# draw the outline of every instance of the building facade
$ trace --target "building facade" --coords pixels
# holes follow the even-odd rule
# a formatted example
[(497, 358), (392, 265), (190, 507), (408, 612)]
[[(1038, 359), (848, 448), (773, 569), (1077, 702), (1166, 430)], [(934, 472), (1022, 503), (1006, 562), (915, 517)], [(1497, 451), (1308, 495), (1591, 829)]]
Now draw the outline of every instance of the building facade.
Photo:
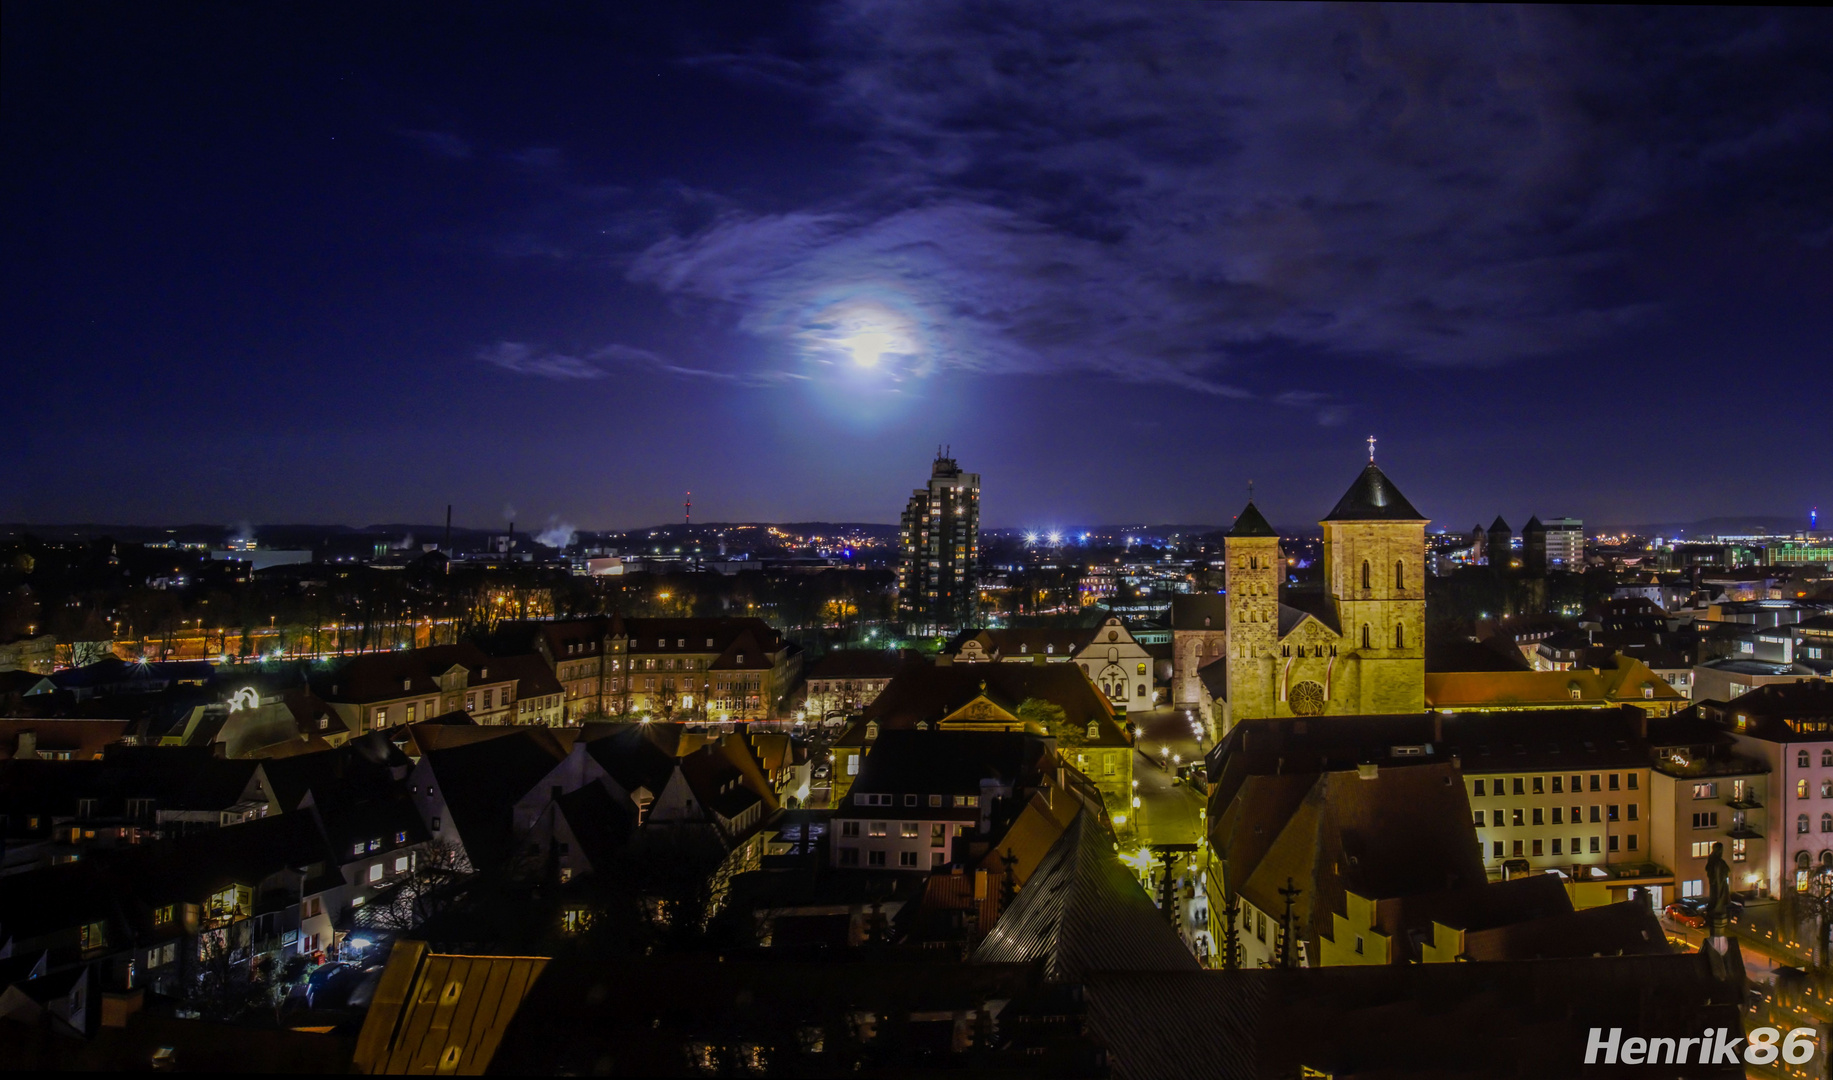
[(898, 573), (899, 619), (915, 634), (932, 634), (975, 624), (979, 610), (978, 578), (980, 495), (980, 474), (965, 473), (953, 458), (937, 454), (927, 486), (913, 491), (901, 518), (901, 555)]
[(1546, 565), (1550, 569), (1581, 570), (1585, 563), (1585, 538), (1581, 519), (1565, 517), (1552, 519), (1544, 523), (1545, 537), (1544, 541)]
[(1306, 608), (1285, 602), (1280, 538), (1250, 501), (1225, 540), (1228, 619), (1225, 726), (1244, 719), (1421, 712), (1424, 707), (1425, 526), (1427, 522), (1372, 461), (1323, 522), (1324, 595)]

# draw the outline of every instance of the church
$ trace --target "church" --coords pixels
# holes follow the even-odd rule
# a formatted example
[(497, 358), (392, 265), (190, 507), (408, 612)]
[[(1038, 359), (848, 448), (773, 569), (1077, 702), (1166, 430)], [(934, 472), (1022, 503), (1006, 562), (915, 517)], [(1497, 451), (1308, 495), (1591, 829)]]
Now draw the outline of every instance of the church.
[(1218, 702), (1222, 734), (1244, 719), (1424, 712), (1425, 519), (1374, 463), (1371, 439), (1370, 462), (1321, 524), (1323, 541), (1323, 587), (1321, 593), (1285, 590), (1280, 538), (1250, 499), (1225, 539), (1227, 636), (1224, 701)]

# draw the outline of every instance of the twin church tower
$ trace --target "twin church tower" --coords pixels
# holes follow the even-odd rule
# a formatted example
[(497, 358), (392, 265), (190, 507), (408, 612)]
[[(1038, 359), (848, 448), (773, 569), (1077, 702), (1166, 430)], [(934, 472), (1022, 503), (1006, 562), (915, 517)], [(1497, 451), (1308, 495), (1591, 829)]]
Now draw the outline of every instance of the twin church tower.
[(1323, 593), (1281, 595), (1285, 569), (1278, 535), (1250, 499), (1226, 538), (1226, 698), (1222, 715), (1224, 731), (1240, 720), (1328, 715), (1417, 713), (1424, 711), (1425, 526), (1428, 522), (1374, 463), (1372, 438), (1370, 462), (1323, 522)]

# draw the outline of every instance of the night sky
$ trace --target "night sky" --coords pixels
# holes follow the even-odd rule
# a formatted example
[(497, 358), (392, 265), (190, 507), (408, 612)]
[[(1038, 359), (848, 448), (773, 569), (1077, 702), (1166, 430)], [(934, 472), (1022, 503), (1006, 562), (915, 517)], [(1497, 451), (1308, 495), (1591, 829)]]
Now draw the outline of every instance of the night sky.
[(621, 528), (677, 519), (688, 488), (699, 520), (894, 520), (940, 442), (983, 479), (988, 525), (1229, 521), (1251, 480), (1270, 519), (1299, 526), (1326, 513), (1380, 436), (1380, 461), (1414, 503), (1444, 526), (1573, 514), (1601, 524), (1833, 510), (1833, 12), (1076, 3), (600, 4), (75, 4), (4, 6), (4, 260), (1, 520), (41, 522), (433, 522), (454, 502), (459, 524)]

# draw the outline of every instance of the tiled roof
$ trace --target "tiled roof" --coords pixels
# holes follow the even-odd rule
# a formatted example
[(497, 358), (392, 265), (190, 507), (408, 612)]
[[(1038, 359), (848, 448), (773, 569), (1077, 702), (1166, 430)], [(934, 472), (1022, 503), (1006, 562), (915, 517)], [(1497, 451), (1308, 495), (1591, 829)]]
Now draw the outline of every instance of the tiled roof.
[(430, 763), (450, 815), (473, 865), (483, 869), (501, 864), (511, 856), (513, 844), (513, 807), (565, 757), (541, 728), (518, 727), (505, 737), (445, 749), (425, 750), (422, 763)]
[[(452, 1073), (481, 1076), (487, 1069), (506, 1030), (548, 963), (545, 957), (444, 955), (429, 952), (424, 942), (397, 940), (391, 951), (357, 1042), (354, 1071), (393, 1074)], [(447, 1064), (447, 1056), (456, 1048), (456, 1060)]]
[(1118, 861), (1110, 836), (1083, 813), (1071, 823), (972, 955), (977, 963), (1029, 963), (1042, 961), (1049, 981), (1081, 983), (1094, 973), (1122, 971), (1185, 972), (1200, 971), (1200, 966), (1130, 871)]
[(967, 705), (982, 694), (1013, 712), (1026, 699), (1035, 698), (1061, 706), (1068, 724), (1084, 730), (1091, 721), (1099, 725), (1100, 736), (1087, 744), (1102, 746), (1129, 746), (1110, 704), (1076, 663), (980, 663), (933, 665), (917, 660), (906, 663), (864, 713), (864, 721), (852, 724), (839, 740), (839, 745), (862, 745), (865, 723), (877, 723), (881, 730), (913, 729), (919, 721), (933, 724)]
[(1603, 669), (1579, 668), (1563, 671), (1426, 672), (1425, 679), (1425, 702), (1430, 708), (1451, 709), (1479, 706), (1525, 706), (1570, 704), (1573, 700), (1624, 702), (1643, 700), (1678, 702), (1685, 700), (1678, 691), (1639, 660), (1619, 654), (1615, 666)]

